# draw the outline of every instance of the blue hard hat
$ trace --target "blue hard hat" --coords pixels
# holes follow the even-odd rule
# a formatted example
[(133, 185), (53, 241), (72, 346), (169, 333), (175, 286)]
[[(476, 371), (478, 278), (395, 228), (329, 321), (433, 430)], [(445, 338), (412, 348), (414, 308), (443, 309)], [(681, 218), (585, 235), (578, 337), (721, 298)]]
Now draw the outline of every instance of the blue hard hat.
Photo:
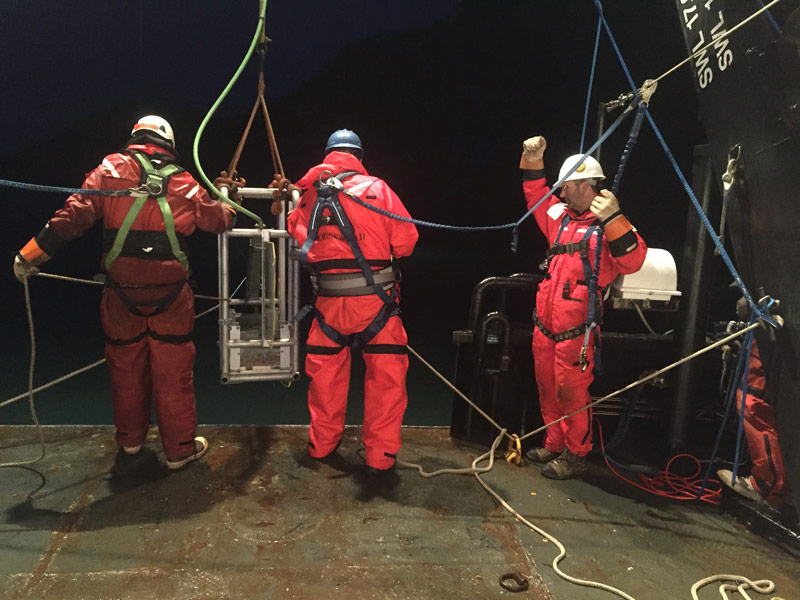
[(363, 147), (359, 136), (352, 131), (347, 129), (340, 129), (331, 134), (328, 139), (325, 150), (326, 154), (332, 150), (341, 149), (345, 149), (356, 150), (359, 158), (363, 157)]

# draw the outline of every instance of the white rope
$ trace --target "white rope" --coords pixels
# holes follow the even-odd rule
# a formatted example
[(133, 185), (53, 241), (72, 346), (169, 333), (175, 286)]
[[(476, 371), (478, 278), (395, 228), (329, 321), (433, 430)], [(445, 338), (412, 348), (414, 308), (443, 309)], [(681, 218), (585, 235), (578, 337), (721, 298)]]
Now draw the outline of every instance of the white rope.
[[(612, 586), (596, 581), (580, 579), (569, 575), (560, 569), (559, 563), (566, 555), (566, 550), (559, 540), (526, 519), (483, 481), (480, 475), (490, 471), (494, 465), (495, 452), (503, 436), (509, 437), (506, 429), (501, 427), (408, 345), (408, 350), (450, 388), (500, 430), (489, 451), (474, 460), (471, 468), (445, 468), (426, 473), (420, 464), (407, 462), (398, 458), (396, 462), (403, 467), (416, 469), (421, 477), (430, 478), (444, 474), (473, 474), (481, 486), (518, 520), (556, 545), (560, 552), (553, 560), (552, 567), (560, 577), (573, 584), (600, 589), (609, 592), (627, 600), (635, 600), (632, 596)], [(757, 327), (763, 326), (759, 321), (743, 329), (732, 334), (628, 385), (586, 406), (521, 437), (521, 441), (573, 415), (597, 405), (619, 394), (656, 377), (719, 346), (723, 345)], [(698, 600), (696, 590), (710, 582), (722, 578), (742, 582), (738, 585), (724, 584), (720, 589), (724, 599), (728, 600), (723, 590), (735, 590), (744, 596), (745, 600), (751, 600), (744, 591), (748, 586), (762, 593), (770, 593), (775, 585), (767, 591), (761, 592), (771, 582), (764, 580), (754, 582), (742, 577), (726, 575), (718, 575), (698, 581), (692, 588), (693, 600)], [(489, 464), (485, 467), (477, 467), (478, 463), (489, 458)]]
[(652, 81), (656, 82), (669, 75), (696, 57), (701, 55), (710, 47), (718, 43), (761, 14), (779, 2), (781, 0), (774, 0), (754, 13), (729, 30), (713, 39), (707, 44), (667, 71)]
[(745, 590), (751, 589), (761, 594), (769, 594), (774, 592), (776, 585), (771, 581), (766, 579), (762, 580), (753, 581), (743, 576), (727, 574), (718, 574), (703, 579), (694, 584), (691, 589), (691, 592), (693, 600), (699, 600), (697, 593), (700, 587), (718, 581), (726, 581), (719, 588), (719, 592), (724, 600), (728, 600), (727, 592), (738, 592), (746, 600), (752, 600)]
[[(566, 550), (559, 540), (526, 519), (512, 507), (479, 476), (493, 469), (496, 450), (507, 431), (503, 428), (492, 444), (490, 450), (474, 459), (471, 468), (458, 469), (446, 468), (426, 473), (420, 465), (403, 461), (398, 458), (396, 462), (403, 467), (416, 468), (422, 477), (431, 478), (443, 474), (472, 474), (483, 488), (504, 508), (518, 520), (557, 546), (559, 553), (553, 561), (552, 566), (559, 576), (571, 583), (587, 587), (591, 587), (604, 590), (617, 595), (626, 600), (635, 600), (633, 597), (618, 589), (603, 583), (590, 580), (581, 579), (568, 575), (559, 568), (558, 564), (566, 555)], [(477, 467), (479, 462), (489, 459), (489, 464), (484, 467)]]
[(659, 370), (653, 372), (644, 377), (593, 402), (579, 409), (526, 434), (520, 437), (520, 441), (538, 433), (557, 423), (598, 405), (605, 401), (648, 381), (654, 379), (684, 363), (697, 357), (736, 338), (757, 327), (763, 326), (761, 322), (757, 321), (747, 327), (705, 347)]
[[(599, 582), (591, 580), (580, 579), (569, 575), (560, 569), (558, 564), (566, 555), (566, 550), (563, 544), (556, 538), (526, 519), (512, 507), (483, 481), (477, 472), (475, 477), (484, 489), (490, 494), (510, 513), (521, 522), (556, 545), (559, 550), (559, 554), (553, 559), (552, 566), (558, 575), (568, 582), (586, 587), (590, 587), (604, 590), (616, 595), (627, 600), (635, 600), (632, 596), (612, 586)], [(480, 457), (473, 462), (473, 468), (477, 462), (484, 457)]]
[(92, 369), (106, 362), (106, 358), (104, 358), (67, 374), (22, 394), (8, 399), (0, 403), (0, 408), (26, 397), (31, 393), (37, 393), (69, 379), (77, 375)]
[[(581, 408), (544, 425), (520, 437), (520, 442), (568, 418), (594, 407), (635, 387), (656, 378), (688, 361), (693, 359), (738, 337), (743, 335), (756, 327), (763, 326), (760, 321), (749, 326), (703, 348), (659, 370), (653, 372)], [(441, 380), (480, 414), (499, 431), (510, 440), (514, 438), (510, 435), (486, 413), (419, 355), (411, 346), (407, 346), (408, 350)]]
[(30, 359), (28, 375), (28, 393), (21, 396), (22, 397), (28, 396), (30, 412), (38, 433), (40, 443), (41, 453), (39, 457), (34, 460), (0, 463), (0, 468), (25, 466), (34, 464), (42, 460), (46, 456), (46, 451), (42, 427), (38, 419), (35, 408), (34, 400), (33, 381), (36, 348), (35, 341), (35, 337), (28, 282), (28, 278), (23, 279), (24, 292), (27, 310), (29, 331), (31, 343), (30, 352)]
[(484, 411), (471, 400), (446, 378), (440, 373), (409, 345), (407, 345), (407, 349), (421, 362), (429, 369), (454, 392), (471, 406), (499, 431), (502, 431), (505, 436), (510, 440), (513, 439), (505, 430)]
[[(60, 275), (50, 273), (39, 272), (35, 276), (71, 282), (84, 283), (94, 285), (105, 286), (104, 282), (92, 280), (76, 278)], [(193, 296), (197, 299), (216, 301), (223, 301), (230, 300), (229, 298), (225, 298), (214, 296), (196, 294)]]
[[(32, 388), (32, 376), (35, 353), (35, 345), (28, 285), (28, 279), (24, 280), (26, 305), (29, 323), (29, 330), (32, 345), (31, 364), (29, 371), (30, 377), (30, 383), (28, 392), (23, 393), (0, 402), (1, 408), (27, 397), (31, 395), (47, 389), (70, 379), (75, 376), (90, 370), (105, 363), (106, 359), (104, 358), (57, 378), (36, 388)], [(92, 280), (83, 279), (48, 273), (39, 272), (35, 276), (65, 281), (104, 286), (104, 283)], [(194, 316), (196, 320), (218, 309), (221, 304), (218, 304)], [(227, 300), (224, 298), (209, 296), (195, 295), (195, 298), (210, 300)], [(32, 405), (33, 416), (36, 422), (35, 411)], [(5, 466), (0, 463), (0, 467)]]

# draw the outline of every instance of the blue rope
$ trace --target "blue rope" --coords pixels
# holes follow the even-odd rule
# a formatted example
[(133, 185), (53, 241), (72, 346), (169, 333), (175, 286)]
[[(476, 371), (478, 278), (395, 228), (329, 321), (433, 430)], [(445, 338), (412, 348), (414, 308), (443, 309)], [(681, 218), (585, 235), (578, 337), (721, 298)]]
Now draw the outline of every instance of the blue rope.
[[(765, 11), (765, 14), (771, 25), (777, 34), (780, 35), (783, 33), (780, 27), (773, 17), (770, 11)], [(758, 0), (759, 3), (762, 9), (766, 6), (762, 0)]]
[[(102, 190), (48, 186), (13, 181), (0, 179), (0, 186), (32, 191), (105, 196), (131, 196), (130, 190)], [(468, 226), (454, 226), (418, 220), (397, 215), (369, 204), (354, 196), (348, 195), (356, 202), (369, 209), (391, 218), (402, 221), (410, 222), (418, 225), (454, 231), (491, 231), (509, 229), (515, 227), (514, 222), (501, 225), (466, 227)]]
[[(663, 149), (696, 209), (705, 227), (709, 233), (726, 266), (733, 277), (736, 284), (752, 310), (756, 311), (759, 316), (774, 327), (778, 327), (777, 323), (762, 312), (754, 301), (720, 241), (713, 227), (705, 214), (692, 190), (678, 166), (676, 161), (653, 119), (648, 111), (647, 118)], [(602, 5), (600, 0), (594, 0), (604, 27), (629, 84), (633, 90), (638, 91), (603, 13)]]
[(595, 73), (602, 22), (598, 19), (594, 50), (588, 88), (587, 93), (581, 137), (580, 146), (580, 152), (583, 153), (585, 136), (587, 127), (588, 117), (591, 95)]
[(351, 194), (345, 190), (339, 190), (346, 194), (348, 197), (358, 204), (372, 211), (393, 219), (410, 223), (417, 225), (452, 231), (492, 231), (508, 229), (515, 227), (515, 223), (509, 223), (500, 225), (482, 226), (455, 226), (419, 220), (395, 214), (383, 209), (370, 204)]
[[(732, 409), (735, 404), (735, 392), (739, 387), (742, 377), (744, 377), (744, 366), (746, 362), (749, 366), (749, 356), (751, 349), (754, 331), (750, 330), (745, 335), (733, 380), (737, 384), (730, 387), (726, 401), (725, 410), (705, 474), (696, 498), (699, 500), (704, 493), (709, 479), (714, 466), (725, 426), (730, 416)], [(737, 452), (734, 458), (734, 470), (739, 460), (739, 450), (737, 442)], [(758, 319), (756, 313), (751, 313), (750, 325)]]
[(0, 179), (0, 186), (31, 191), (60, 193), (65, 194), (77, 194), (107, 196), (131, 196), (130, 189), (120, 190), (101, 190), (63, 187), (39, 185)]
[[(737, 383), (742, 395), (740, 408), (733, 467), (732, 472), (732, 483), (735, 483), (739, 464), (740, 453), (741, 449), (747, 392), (749, 381), (749, 374), (752, 351), (752, 345), (753, 335), (751, 335), (744, 341), (747, 345), (746, 352), (746, 358), (742, 378)], [(755, 322), (755, 314), (751, 313), (750, 323)]]
[[(577, 161), (573, 167), (551, 187), (549, 191), (541, 198), (516, 222), (516, 226), (520, 224), (529, 216), (547, 199), (558, 189), (561, 185), (582, 163), (589, 156), (611, 135), (621, 123), (632, 111), (626, 109), (617, 119), (583, 155), (581, 160)], [(632, 102), (631, 107), (639, 101), (636, 97)]]
[(607, 34), (630, 86), (634, 92), (638, 91), (619, 49), (619, 48), (603, 13), (603, 9), (600, 0), (594, 0), (597, 9), (599, 14), (599, 18)]
[(678, 166), (676, 161), (651, 115), (648, 112), (647, 116), (653, 130), (674, 170), (679, 178), (718, 251), (729, 271), (734, 276), (734, 281), (746, 300), (750, 308), (757, 313), (759, 318), (763, 319), (774, 327), (778, 327), (776, 322), (759, 309), (746, 287), (741, 277), (738, 273), (714, 229), (704, 212), (686, 179)]
[[(640, 102), (640, 98), (635, 98), (631, 106), (638, 102), (637, 113), (617, 169), (612, 187), (612, 194), (617, 195), (620, 187), (622, 176), (630, 156), (639, 136), (644, 113), (647, 109), (645, 104)], [(604, 230), (601, 224), (597, 234), (594, 271), (593, 270), (589, 279), (588, 298), (593, 299), (597, 292)], [(585, 355), (590, 333), (596, 324), (596, 319), (595, 315), (596, 305), (594, 301), (589, 301), (588, 305), (585, 335), (581, 351), (581, 361)], [(599, 371), (599, 350), (595, 355), (595, 368)], [(597, 346), (597, 337), (594, 342)], [(600, 335), (595, 331), (595, 336)]]
[(638, 139), (645, 114), (648, 106), (644, 103), (639, 103), (633, 125), (621, 156), (619, 165), (612, 185), (611, 192), (616, 196), (618, 195), (622, 177), (624, 171), (633, 149)]

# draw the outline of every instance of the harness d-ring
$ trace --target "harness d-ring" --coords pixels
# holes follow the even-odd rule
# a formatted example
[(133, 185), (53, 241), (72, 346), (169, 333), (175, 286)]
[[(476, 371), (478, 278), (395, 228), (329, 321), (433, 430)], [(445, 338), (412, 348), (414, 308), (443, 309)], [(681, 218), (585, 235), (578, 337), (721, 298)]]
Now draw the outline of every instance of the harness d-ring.
[(529, 582), (520, 572), (510, 572), (501, 576), (499, 580), (500, 586), (504, 589), (510, 592), (522, 592), (529, 589)]

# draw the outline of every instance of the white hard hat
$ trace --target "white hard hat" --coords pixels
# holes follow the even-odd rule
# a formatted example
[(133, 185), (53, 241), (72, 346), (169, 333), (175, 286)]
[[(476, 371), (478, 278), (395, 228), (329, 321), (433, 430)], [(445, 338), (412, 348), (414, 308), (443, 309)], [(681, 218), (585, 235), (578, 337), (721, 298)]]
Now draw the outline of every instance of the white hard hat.
[(574, 168), (576, 164), (580, 165), (563, 181), (569, 181), (587, 179), (592, 179), (603, 180), (605, 177), (601, 166), (597, 160), (588, 155), (581, 163), (582, 154), (577, 154), (569, 157), (564, 161), (559, 173), (559, 182), (563, 179), (568, 172)]
[(152, 132), (168, 142), (174, 149), (175, 145), (173, 130), (171, 126), (166, 120), (159, 116), (153, 115), (149, 115), (141, 118), (132, 128), (131, 135), (144, 132)]

